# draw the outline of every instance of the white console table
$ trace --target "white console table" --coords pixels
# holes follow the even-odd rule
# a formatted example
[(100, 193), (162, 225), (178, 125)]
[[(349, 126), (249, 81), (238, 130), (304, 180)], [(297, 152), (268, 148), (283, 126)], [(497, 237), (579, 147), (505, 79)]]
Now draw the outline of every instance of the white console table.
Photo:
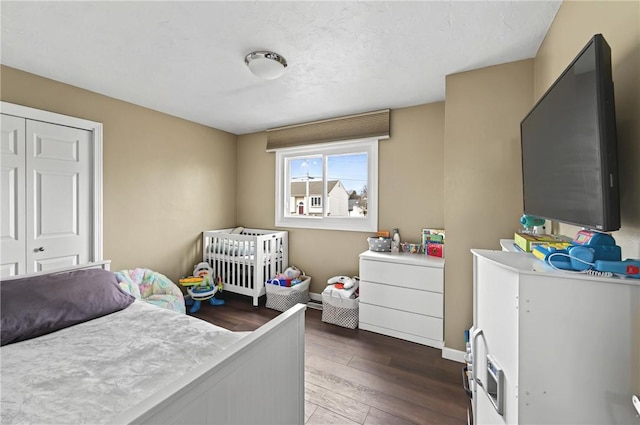
[(360, 280), (359, 328), (438, 348), (443, 348), (444, 272), (444, 259), (426, 255), (403, 253), (394, 254), (366, 251), (360, 255)]
[(516, 252), (524, 252), (518, 248), (515, 243), (515, 239), (500, 239), (500, 244), (501, 248), (503, 251)]
[(488, 353), (504, 372), (504, 385), (498, 393), (503, 403), (503, 414), (497, 412), (484, 389), (476, 383), (473, 398), (474, 424), (638, 424), (631, 402), (633, 392), (640, 388), (640, 280), (628, 278), (606, 278), (553, 270), (529, 253), (482, 250), (472, 250), (474, 261), (474, 327), (478, 329), (474, 343), (474, 375), (486, 388), (490, 387), (487, 358)]

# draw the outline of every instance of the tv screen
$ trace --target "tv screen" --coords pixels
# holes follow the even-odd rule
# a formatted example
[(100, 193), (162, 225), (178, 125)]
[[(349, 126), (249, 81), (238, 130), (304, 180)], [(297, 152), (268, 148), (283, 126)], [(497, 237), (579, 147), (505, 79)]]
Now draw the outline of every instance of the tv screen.
[(601, 34), (594, 36), (568, 67), (541, 98), (521, 123), (522, 162), (524, 214), (572, 224), (600, 231), (612, 231), (620, 228), (620, 222), (615, 111), (610, 48)]

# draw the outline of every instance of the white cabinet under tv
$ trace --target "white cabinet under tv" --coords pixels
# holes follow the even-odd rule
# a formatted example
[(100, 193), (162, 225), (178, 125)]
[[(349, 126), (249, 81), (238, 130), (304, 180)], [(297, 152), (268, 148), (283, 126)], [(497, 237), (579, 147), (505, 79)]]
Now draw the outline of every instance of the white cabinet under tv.
[(504, 372), (504, 384), (501, 391), (503, 413), (499, 414), (484, 389), (477, 384), (473, 398), (475, 424), (638, 424), (631, 400), (633, 393), (640, 391), (640, 279), (606, 278), (552, 270), (529, 253), (480, 250), (472, 250), (474, 261), (474, 327), (481, 330), (474, 342), (475, 377), (486, 387), (491, 380), (488, 371), (487, 354)]

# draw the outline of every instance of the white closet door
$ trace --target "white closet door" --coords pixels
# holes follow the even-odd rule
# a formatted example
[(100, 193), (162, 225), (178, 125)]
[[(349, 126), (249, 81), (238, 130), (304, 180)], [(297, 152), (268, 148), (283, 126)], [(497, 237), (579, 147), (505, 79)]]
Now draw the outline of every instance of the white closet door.
[(91, 222), (92, 188), (92, 168), (91, 131), (36, 121), (27, 120), (26, 131), (26, 208), (27, 228), (26, 259), (28, 272), (47, 270), (86, 263), (93, 257), (91, 250), (93, 245)]
[(26, 273), (25, 253), (26, 247), (25, 194), (25, 119), (6, 115), (1, 115), (1, 133), (0, 150), (1, 154), (0, 173), (0, 224), (1, 253), (0, 276), (5, 277)]

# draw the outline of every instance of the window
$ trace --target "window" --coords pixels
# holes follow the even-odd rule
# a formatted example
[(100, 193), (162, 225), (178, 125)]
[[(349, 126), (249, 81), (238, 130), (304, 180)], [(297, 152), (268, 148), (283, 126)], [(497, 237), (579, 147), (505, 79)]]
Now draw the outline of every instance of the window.
[(377, 230), (377, 187), (378, 139), (354, 141), (329, 143), (309, 146), (278, 149), (276, 153), (276, 226), (372, 232)]
[(310, 196), (310, 199), (311, 207), (315, 207), (317, 208), (322, 206), (322, 196)]

